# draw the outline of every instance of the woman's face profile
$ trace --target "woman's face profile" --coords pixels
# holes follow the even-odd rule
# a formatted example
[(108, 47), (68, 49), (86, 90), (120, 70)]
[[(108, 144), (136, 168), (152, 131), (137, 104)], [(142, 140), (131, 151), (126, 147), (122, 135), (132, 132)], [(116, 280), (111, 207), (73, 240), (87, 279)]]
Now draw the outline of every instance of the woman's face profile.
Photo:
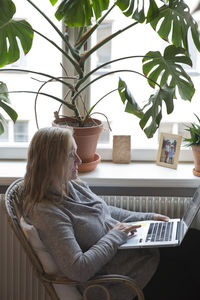
[(68, 172), (69, 176), (69, 180), (73, 180), (77, 178), (78, 174), (78, 165), (82, 164), (81, 163), (81, 160), (77, 153), (77, 148), (75, 144), (73, 144), (71, 149), (69, 153), (68, 162), (69, 174)]

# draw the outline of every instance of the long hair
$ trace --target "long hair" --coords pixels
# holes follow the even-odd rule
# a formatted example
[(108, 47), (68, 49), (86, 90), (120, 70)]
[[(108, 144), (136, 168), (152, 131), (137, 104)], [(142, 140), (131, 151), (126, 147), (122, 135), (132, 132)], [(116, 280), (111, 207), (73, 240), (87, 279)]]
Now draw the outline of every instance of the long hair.
[(68, 129), (56, 127), (50, 127), (48, 128), (43, 128), (37, 131), (33, 137), (29, 146), (26, 173), (24, 179), (24, 184), (22, 194), (22, 199), (23, 203), (22, 206), (25, 214), (32, 210), (35, 204), (41, 202), (45, 199), (57, 198), (51, 194), (53, 190), (56, 193), (61, 201), (64, 194), (68, 194), (68, 159), (70, 150), (75, 142), (72, 136), (72, 132)]

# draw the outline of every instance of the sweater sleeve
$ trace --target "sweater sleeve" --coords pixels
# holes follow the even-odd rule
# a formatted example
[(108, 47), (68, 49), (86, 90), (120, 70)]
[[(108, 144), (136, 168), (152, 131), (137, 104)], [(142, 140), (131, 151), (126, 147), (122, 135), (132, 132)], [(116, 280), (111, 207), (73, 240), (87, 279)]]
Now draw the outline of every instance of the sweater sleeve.
[[(156, 213), (150, 212), (146, 213), (142, 212), (136, 212), (127, 210), (112, 206), (108, 206), (112, 217), (113, 218), (121, 222), (132, 222), (144, 220), (151, 220), (155, 214)], [(75, 182), (79, 184), (82, 186), (92, 194), (96, 196), (91, 190), (86, 182), (79, 180)]]
[(127, 234), (117, 229), (112, 229), (100, 239), (90, 248), (85, 252), (82, 251), (75, 237), (72, 224), (70, 218), (63, 215), (61, 211), (48, 209), (47, 211), (38, 210), (31, 220), (31, 221), (36, 227), (45, 246), (54, 259), (59, 269), (61, 274), (73, 280), (83, 282), (94, 276), (104, 265), (110, 261), (117, 251), (118, 247), (127, 240)]
[(144, 220), (149, 220), (153, 219), (154, 213), (149, 213), (137, 212), (131, 211), (116, 207), (112, 206), (109, 206), (109, 209), (112, 217), (117, 220), (121, 222), (132, 222)]

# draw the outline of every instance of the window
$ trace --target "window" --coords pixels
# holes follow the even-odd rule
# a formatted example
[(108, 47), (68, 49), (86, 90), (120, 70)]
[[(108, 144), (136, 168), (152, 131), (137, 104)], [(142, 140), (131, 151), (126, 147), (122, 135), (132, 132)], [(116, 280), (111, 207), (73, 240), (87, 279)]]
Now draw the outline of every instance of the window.
[(5, 130), (3, 134), (1, 135), (0, 136), (0, 142), (7, 142), (5, 143), (12, 142), (10, 143), (17, 142), (23, 143), (29, 141), (29, 137), (28, 128), (29, 121), (18, 121), (14, 124), (10, 119), (5, 126)]
[(29, 138), (28, 140), (28, 121), (18, 121), (14, 126), (14, 142), (28, 142)]
[[(6, 69), (10, 69), (12, 70), (0, 74), (0, 80), (7, 84), (9, 91), (26, 91), (30, 90), (37, 92), (38, 90), (47, 78), (28, 72), (11, 71), (18, 68), (46, 73), (55, 76), (61, 76), (62, 70), (60, 64), (62, 61), (62, 56), (56, 48), (41, 37), (35, 32), (32, 49), (30, 51), (27, 55), (21, 55), (20, 59), (14, 63), (5, 67)], [(0, 158), (16, 158), (16, 147), (26, 149), (32, 136), (37, 129), (36, 125), (34, 109), (35, 103), (35, 94), (25, 93), (13, 93), (9, 95), (13, 108), (18, 112), (18, 119), (15, 125), (4, 113), (4, 117), (7, 121), (7, 125), (4, 134), (0, 136), (0, 145), (5, 151)], [(61, 47), (61, 40), (59, 36), (43, 17), (26, 1), (14, 0), (16, 7), (16, 13), (15, 18), (19, 19), (24, 18), (32, 25), (32, 27), (55, 41)], [(39, 127), (51, 126), (51, 123), (54, 117), (54, 111), (58, 110), (60, 104), (54, 100), (49, 100), (47, 97), (39, 95), (36, 105)], [(42, 91), (56, 96), (62, 98), (62, 86), (54, 82), (45, 85)], [(33, 2), (44, 11), (50, 17), (54, 18), (54, 9), (49, 1), (37, 1), (39, 0)], [(26, 158), (26, 151), (24, 151), (23, 157), (21, 156), (18, 158)], [(61, 28), (61, 23), (57, 22), (57, 26)]]
[[(111, 43), (107, 43), (101, 48), (96, 51), (97, 59), (96, 65), (98, 66), (107, 62), (111, 60)], [(112, 32), (112, 23), (110, 22), (106, 22), (102, 24), (101, 24), (97, 30), (96, 37), (97, 35), (97, 42), (101, 41), (102, 40), (107, 36), (109, 36)], [(110, 65), (106, 65), (105, 68), (110, 68)]]
[(22, 47), (18, 38), (17, 39), (17, 43), (19, 48), (20, 54), (20, 58), (15, 62), (10, 65), (8, 65), (4, 68), (23, 68), (21, 69), (27, 68), (27, 58), (23, 51)]
[[(112, 136), (116, 134), (130, 134), (132, 142), (132, 160), (155, 160), (156, 152), (158, 148), (159, 134), (162, 131), (167, 130), (167, 132), (181, 134), (184, 132), (184, 125), (195, 120), (194, 113), (200, 114), (199, 102), (200, 96), (200, 88), (199, 84), (200, 76), (200, 55), (191, 44), (190, 51), (195, 63), (191, 72), (192, 79), (197, 90), (194, 98), (191, 103), (179, 99), (175, 100), (175, 108), (173, 114), (168, 116), (164, 112), (163, 121), (160, 128), (152, 139), (147, 139), (139, 125), (139, 119), (124, 112), (124, 107), (119, 97), (118, 92), (114, 92), (100, 102), (96, 107), (96, 115), (93, 116), (100, 119), (105, 123), (105, 128), (101, 136), (97, 152), (101, 154), (102, 159), (112, 159)], [(91, 62), (92, 67), (97, 66), (111, 59), (117, 58), (121, 55), (131, 55), (144, 54), (150, 50), (156, 50), (159, 46), (164, 49), (166, 43), (157, 37), (157, 34), (149, 27), (141, 24), (137, 29), (131, 29), (125, 32), (111, 42), (107, 44), (93, 55)], [(19, 116), (18, 121), (14, 127), (10, 119), (4, 133), (0, 138), (0, 145), (8, 145), (7, 153), (11, 153), (7, 156), (13, 158), (12, 146), (21, 143), (24, 147), (37, 129), (34, 114), (35, 95), (24, 93), (19, 94), (10, 94), (10, 98), (14, 107), (17, 111)], [(58, 77), (63, 73), (60, 65), (62, 58), (54, 47), (40, 37), (35, 32), (35, 35), (33, 47), (28, 55), (17, 62), (10, 67), (25, 67), (29, 70), (40, 70)], [(49, 24), (35, 11), (27, 1), (15, 0), (18, 18), (27, 18), (36, 30), (40, 31), (55, 41), (58, 45), (62, 44), (60, 38), (54, 30), (50, 30)], [(29, 73), (21, 73), (11, 72), (0, 73), (0, 79), (8, 84), (9, 90), (32, 90), (37, 91), (45, 79)], [(145, 82), (145, 79), (123, 72), (119, 74), (127, 83), (137, 101), (143, 106), (147, 100), (152, 90)], [(96, 33), (92, 38), (91, 43), (94, 44), (120, 28), (129, 21), (116, 9), (108, 21), (100, 26)], [(37, 110), (39, 127), (51, 126), (54, 115), (54, 111), (58, 110), (59, 104), (53, 100), (50, 101), (45, 97), (40, 96), (37, 102)], [(90, 97), (92, 104), (99, 100), (107, 92), (116, 89), (118, 82), (118, 74), (105, 77), (100, 81), (96, 82), (91, 86)], [(119, 62), (100, 69), (98, 73), (104, 73), (118, 69), (124, 69), (128, 66), (141, 72), (141, 66), (139, 58)], [(56, 83), (46, 84), (43, 90), (45, 92), (54, 94), (58, 97), (62, 97), (62, 88), (60, 84)], [(40, 8), (53, 17), (54, 11), (49, 1), (35, 1)], [(136, 41), (141, 40), (140, 35), (144, 28), (146, 33), (143, 46)], [(186, 3), (194, 9), (198, 1), (191, 1), (187, 0)], [(102, 115), (97, 113), (105, 113), (109, 121), (112, 131), (110, 131), (106, 120)], [(188, 160), (192, 159), (192, 154), (186, 157), (183, 153), (179, 159)], [(200, 16), (196, 12), (193, 17), (200, 22)], [(128, 39), (132, 41), (132, 47), (126, 47)], [(187, 149), (182, 149), (184, 153), (189, 153)], [(100, 74), (94, 74), (93, 77), (98, 76)], [(57, 25), (61, 26), (58, 21)]]
[(0, 143), (3, 142), (8, 142), (9, 141), (9, 137), (8, 130), (9, 132), (8, 127), (8, 123), (7, 121), (5, 125), (4, 123), (4, 133), (0, 135)]
[[(139, 120), (134, 116), (124, 112), (124, 108), (117, 91), (104, 98), (96, 107), (96, 118), (100, 119), (106, 123), (105, 117), (97, 113), (105, 113), (110, 122), (112, 131), (109, 131), (108, 126), (103, 135), (108, 137), (101, 139), (97, 150), (103, 156), (105, 152), (108, 153), (107, 149), (112, 149), (112, 135), (125, 134), (131, 135), (132, 145), (132, 160), (155, 160), (156, 154), (158, 147), (160, 132), (165, 131), (170, 133), (174, 133), (186, 136), (187, 132), (184, 129), (186, 124), (195, 120), (194, 113), (200, 114), (199, 102), (200, 96), (200, 88), (199, 84), (200, 76), (200, 55), (195, 48), (191, 39), (189, 36), (190, 52), (194, 64), (192, 69), (188, 70), (196, 88), (196, 92), (191, 103), (178, 99), (174, 100), (175, 107), (173, 112), (170, 116), (164, 111), (162, 122), (159, 129), (152, 139), (147, 139), (144, 133), (139, 126)], [(133, 55), (144, 55), (150, 50), (164, 49), (167, 44), (167, 42), (161, 40), (151, 28), (146, 25), (141, 24), (132, 29), (128, 30), (110, 42), (109, 47), (111, 60), (119, 57)], [(116, 74), (107, 76), (91, 85), (91, 100), (92, 104), (96, 103), (105, 93), (117, 88), (119, 76), (126, 81), (130, 90), (141, 107), (147, 102), (149, 96), (153, 90), (146, 84), (145, 79), (136, 75), (131, 75), (125, 72)], [(120, 61), (119, 63), (113, 63), (108, 71), (133, 68), (131, 69), (142, 72), (140, 58)], [(128, 21), (118, 10), (114, 11), (105, 25), (112, 24), (110, 28), (113, 33), (125, 26)], [(191, 151), (183, 147), (182, 149), (183, 155), (180, 155), (180, 160), (192, 160)], [(197, 6), (198, 0), (194, 1), (186, 1), (192, 10)], [(144, 29), (146, 34), (142, 44), (137, 41), (142, 41), (141, 34)], [(200, 23), (200, 13), (192, 16)], [(127, 47), (127, 40), (132, 40), (132, 46)], [(98, 39), (98, 30), (97, 37), (92, 39), (92, 46)], [(93, 75), (91, 79), (99, 76), (100, 69), (97, 73)], [(91, 64), (94, 66), (96, 59), (94, 55)], [(112, 153), (105, 156), (110, 159), (112, 158)], [(109, 33), (104, 32), (103, 34), (105, 38)], [(102, 72), (106, 72), (105, 67)]]

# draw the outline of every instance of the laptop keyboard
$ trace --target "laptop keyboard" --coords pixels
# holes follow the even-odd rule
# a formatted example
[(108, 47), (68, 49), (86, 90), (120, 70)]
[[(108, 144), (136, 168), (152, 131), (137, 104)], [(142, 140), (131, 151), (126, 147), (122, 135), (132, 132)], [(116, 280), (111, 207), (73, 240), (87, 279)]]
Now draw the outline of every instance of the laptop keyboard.
[(147, 234), (146, 241), (147, 242), (165, 241), (170, 241), (172, 238), (172, 232), (174, 223), (172, 222), (162, 222), (160, 223), (151, 223)]

